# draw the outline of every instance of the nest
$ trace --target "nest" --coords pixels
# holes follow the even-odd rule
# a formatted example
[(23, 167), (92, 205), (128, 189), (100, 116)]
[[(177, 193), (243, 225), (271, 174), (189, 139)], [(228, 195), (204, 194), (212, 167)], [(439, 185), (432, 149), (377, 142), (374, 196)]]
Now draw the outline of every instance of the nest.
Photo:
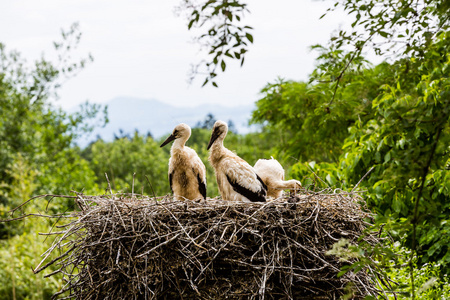
[[(360, 197), (355, 194), (338, 193), (318, 194), (284, 196), (274, 201), (263, 203), (242, 203), (213, 199), (205, 201), (177, 201), (170, 198), (158, 199), (133, 195), (86, 196), (78, 193), (76, 200), (81, 210), (71, 214), (72, 220), (58, 232), (53, 232), (57, 237), (42, 262), (35, 272), (39, 272), (51, 265), (56, 265), (57, 270), (47, 276), (61, 273), (67, 283), (53, 298), (100, 299), (337, 299), (350, 292), (353, 299), (379, 294), (367, 271), (348, 272), (338, 278), (340, 268), (357, 260), (357, 257), (346, 261), (327, 253), (337, 241), (343, 238), (354, 244), (359, 238), (373, 244), (378, 242), (374, 235), (362, 235), (370, 215), (361, 209)], [(46, 263), (48, 255), (59, 250), (62, 255)]]

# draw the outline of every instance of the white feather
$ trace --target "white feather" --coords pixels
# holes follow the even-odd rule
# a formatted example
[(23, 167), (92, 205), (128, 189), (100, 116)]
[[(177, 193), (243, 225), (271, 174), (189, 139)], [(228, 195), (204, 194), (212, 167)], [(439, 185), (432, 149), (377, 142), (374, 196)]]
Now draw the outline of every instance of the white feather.
[(299, 189), (301, 186), (301, 182), (297, 180), (289, 180), (285, 181), (285, 173), (283, 168), (279, 162), (272, 157), (271, 159), (261, 159), (257, 161), (254, 167), (256, 172), (268, 187), (267, 196), (275, 198), (281, 197), (284, 189)]

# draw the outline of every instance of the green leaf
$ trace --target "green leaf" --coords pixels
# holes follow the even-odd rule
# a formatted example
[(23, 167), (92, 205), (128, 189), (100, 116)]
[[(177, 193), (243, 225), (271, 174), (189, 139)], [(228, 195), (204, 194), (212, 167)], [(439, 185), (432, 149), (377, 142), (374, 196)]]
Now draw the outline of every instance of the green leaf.
[(382, 31), (378, 31), (378, 32), (382, 37), (387, 38), (390, 34), (386, 32)]
[(252, 44), (253, 42), (253, 37), (250, 33), (246, 33), (246, 37)]
[(189, 22), (188, 27), (188, 29), (191, 29), (193, 25), (196, 20), (194, 19), (193, 19)]
[(384, 163), (386, 163), (390, 161), (391, 159), (391, 152), (389, 152), (391, 151), (387, 152), (384, 158)]
[(226, 62), (225, 64), (224, 60), (221, 61), (221, 66), (222, 72), (225, 71), (226, 67)]

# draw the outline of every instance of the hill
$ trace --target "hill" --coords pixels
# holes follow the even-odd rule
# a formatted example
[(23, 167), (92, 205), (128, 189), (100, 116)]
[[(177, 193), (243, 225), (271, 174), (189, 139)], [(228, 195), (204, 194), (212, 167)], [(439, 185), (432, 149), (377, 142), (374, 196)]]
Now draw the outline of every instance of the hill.
[(125, 97), (118, 97), (105, 104), (108, 106), (108, 113), (109, 123), (103, 128), (97, 128), (88, 136), (76, 142), (82, 147), (99, 136), (106, 141), (110, 141), (114, 139), (114, 135), (129, 134), (133, 134), (136, 129), (142, 134), (147, 134), (149, 131), (154, 138), (159, 138), (171, 132), (176, 125), (183, 122), (193, 127), (200, 121), (201, 123), (209, 113), (213, 114), (216, 119), (227, 121), (232, 120), (238, 133), (247, 133), (252, 130), (248, 125), (251, 113), (254, 109), (254, 105), (231, 107), (209, 104), (192, 107), (177, 107), (152, 99), (144, 99)]

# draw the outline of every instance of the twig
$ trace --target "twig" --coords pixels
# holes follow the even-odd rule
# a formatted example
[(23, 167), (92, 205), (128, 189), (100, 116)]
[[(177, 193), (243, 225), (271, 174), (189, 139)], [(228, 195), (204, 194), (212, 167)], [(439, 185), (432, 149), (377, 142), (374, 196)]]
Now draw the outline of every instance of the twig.
[(109, 190), (110, 190), (111, 196), (113, 193), (109, 179), (107, 174), (105, 171), (105, 176), (107, 181)]
[(122, 194), (95, 196), (78, 195), (77, 200), (84, 209), (72, 213), (72, 222), (59, 226), (65, 230), (47, 233), (57, 237), (34, 271), (40, 272), (53, 266), (54, 270), (45, 276), (62, 275), (65, 283), (53, 297), (85, 299), (89, 300), (109, 298), (120, 299), (171, 298), (204, 299), (219, 298), (226, 294), (233, 298), (271, 298), (304, 299), (316, 294), (329, 299), (337, 299), (345, 294), (345, 286), (352, 281), (355, 285), (356, 298), (382, 293), (375, 282), (371, 282), (371, 273), (364, 269), (357, 273), (349, 272), (339, 278), (335, 277), (343, 265), (336, 257), (324, 255), (339, 236), (344, 236), (354, 244), (359, 238), (370, 244), (376, 244), (379, 240), (375, 233), (361, 236), (363, 231), (369, 224), (364, 220), (371, 215), (363, 212), (355, 198), (362, 199), (357, 193), (347, 193), (327, 188), (320, 193), (297, 195), (291, 199), (286, 195), (274, 201), (265, 203), (244, 203), (213, 199), (206, 201), (179, 201), (167, 196), (155, 205), (152, 197), (133, 194)]
[(148, 184), (149, 182), (150, 188), (151, 188), (154, 199), (155, 199), (157, 198), (155, 192), (151, 183), (147, 175), (145, 175), (145, 179), (146, 177)]
[(366, 173), (359, 181), (352, 190), (352, 192), (351, 190), (352, 194), (359, 185), (370, 173), (375, 167), (376, 166), (372, 166), (370, 170), (367, 172)]

